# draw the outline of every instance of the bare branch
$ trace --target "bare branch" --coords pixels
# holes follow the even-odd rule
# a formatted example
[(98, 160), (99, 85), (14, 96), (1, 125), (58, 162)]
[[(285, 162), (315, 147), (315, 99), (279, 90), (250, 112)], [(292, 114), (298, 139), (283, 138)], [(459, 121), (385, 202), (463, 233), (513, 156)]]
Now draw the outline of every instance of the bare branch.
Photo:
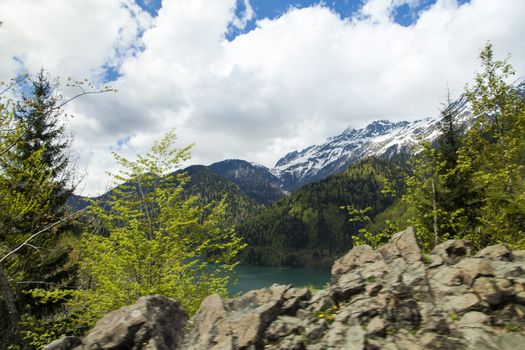
[(21, 244), (6, 255), (0, 259), (0, 264), (9, 257), (25, 246), (32, 246), (28, 243), (39, 235), (64, 222), (76, 216), (85, 210), (86, 208), (79, 210), (67, 216), (56, 222), (51, 224), (39, 231), (30, 236), (28, 239)]
[(11, 84), (7, 85), (7, 86), (4, 90), (0, 91), (0, 96), (2, 95), (11, 89), (15, 86), (19, 84), (23, 81), (27, 79), (28, 78), (27, 75), (24, 75), (20, 77), (12, 82)]
[[(53, 111), (58, 110), (68, 103), (82, 96), (88, 95), (105, 93), (110, 92), (115, 90), (107, 89), (101, 89), (103, 90), (91, 91), (84, 91), (66, 100), (60, 104), (50, 109), (40, 116), (40, 118), (42, 118), (48, 115), (53, 112)], [(4, 155), (5, 154), (11, 150), (17, 143), (21, 141), (23, 136), (21, 135), (15, 139), (12, 143), (7, 146), (4, 150), (0, 151), (0, 156)], [(35, 121), (38, 120), (37, 118)]]
[(18, 284), (40, 284), (52, 286), (60, 286), (59, 284), (47, 282), (41, 281), (16, 281), (13, 283)]

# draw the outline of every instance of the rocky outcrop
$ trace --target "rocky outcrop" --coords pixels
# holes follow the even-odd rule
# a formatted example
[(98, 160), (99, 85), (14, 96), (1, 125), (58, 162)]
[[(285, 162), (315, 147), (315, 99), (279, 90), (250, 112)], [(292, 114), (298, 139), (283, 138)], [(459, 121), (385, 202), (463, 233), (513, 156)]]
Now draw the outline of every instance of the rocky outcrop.
[(81, 340), (75, 337), (66, 337), (58, 340), (46, 346), (43, 350), (65, 350), (74, 349), (78, 350), (123, 349), (156, 349), (160, 350), (181, 349), (183, 331), (188, 319), (186, 314), (175, 301), (160, 295), (141, 297), (136, 304), (119, 309), (108, 314), (98, 321), (93, 329)]
[[(103, 318), (77, 349), (204, 349), (229, 350), (254, 349), (293, 350), (364, 349), (521, 349), (525, 343), (525, 251), (510, 252), (505, 245), (488, 247), (473, 255), (469, 241), (447, 241), (436, 247), (430, 256), (421, 253), (412, 228), (394, 235), (388, 244), (376, 250), (368, 246), (357, 246), (333, 264), (331, 286), (311, 294), (310, 290), (276, 285), (269, 288), (249, 292), (238, 298), (226, 300), (214, 294), (203, 301), (199, 310), (184, 327), (185, 316), (174, 302), (164, 298), (162, 310), (155, 311), (157, 316), (149, 315), (144, 307), (140, 306), (150, 299), (142, 298), (137, 305), (119, 310)], [(131, 310), (140, 310), (143, 321), (133, 322)], [(74, 346), (66, 347), (57, 344), (51, 349), (70, 349)]]

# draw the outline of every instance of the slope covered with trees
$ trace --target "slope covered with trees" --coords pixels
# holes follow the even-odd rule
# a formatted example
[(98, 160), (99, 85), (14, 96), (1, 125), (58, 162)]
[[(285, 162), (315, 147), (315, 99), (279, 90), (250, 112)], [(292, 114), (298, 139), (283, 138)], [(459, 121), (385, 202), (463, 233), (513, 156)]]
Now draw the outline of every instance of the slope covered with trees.
[(304, 266), (328, 268), (337, 256), (347, 251), (352, 245), (352, 232), (356, 232), (366, 224), (359, 222), (350, 222), (348, 214), (344, 207), (350, 203), (358, 207), (371, 207), (370, 215), (373, 217), (387, 208), (393, 201), (392, 196), (383, 190), (392, 186), (399, 191), (403, 190), (403, 175), (405, 171), (402, 159), (388, 161), (375, 158), (368, 158), (354, 165), (344, 173), (303, 187), (290, 196), (274, 204), (253, 218), (238, 227), (239, 233), (249, 245), (242, 256), (243, 263), (256, 265), (285, 266)]
[(262, 166), (253, 164), (242, 160), (232, 159), (211, 164), (209, 167), (210, 170), (233, 182), (239, 186), (243, 191), (247, 195), (255, 201), (262, 204), (269, 205), (285, 196), (285, 191), (281, 189), (282, 184), (282, 180), (275, 176), (266, 168)]
[[(209, 166), (193, 165), (169, 175), (171, 180), (177, 183), (177, 174), (185, 174), (189, 177), (188, 181), (183, 184), (185, 191), (182, 195), (187, 197), (196, 196), (202, 205), (206, 205), (211, 203), (220, 201), (224, 198), (227, 205), (226, 209), (225, 218), (226, 222), (233, 225), (239, 224), (248, 218), (253, 216), (265, 207), (258, 203), (251, 198), (236, 184), (210, 170)], [(87, 207), (91, 202), (102, 203), (106, 203), (116, 190), (117, 192), (121, 186), (125, 185), (129, 191), (138, 191), (137, 184), (125, 183), (127, 184), (118, 184), (118, 186), (102, 195), (94, 198), (90, 198), (74, 195), (69, 198), (68, 205), (75, 210), (80, 210)], [(146, 186), (142, 190), (147, 193), (152, 189)]]

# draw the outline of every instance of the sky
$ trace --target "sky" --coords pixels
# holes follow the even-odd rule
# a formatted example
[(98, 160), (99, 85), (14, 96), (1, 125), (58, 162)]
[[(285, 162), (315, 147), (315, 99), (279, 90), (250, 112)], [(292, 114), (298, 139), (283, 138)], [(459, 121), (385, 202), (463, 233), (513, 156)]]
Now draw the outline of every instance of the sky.
[(358, 128), (378, 119), (411, 120), (437, 115), (449, 88), (453, 96), (459, 96), (479, 68), (478, 54), (488, 40), (493, 44), (496, 57), (509, 57), (520, 79), (525, 73), (525, 1), (521, 0), (291, 0), (0, 0), (0, 80), (6, 81), (24, 72), (32, 74), (43, 67), (53, 76), (61, 78), (63, 96), (71, 96), (77, 92), (65, 86), (66, 78), (87, 79), (99, 87), (109, 85), (119, 92), (81, 97), (66, 105), (68, 130), (74, 137), (75, 164), (84, 178), (78, 192), (85, 195), (100, 194), (111, 186), (107, 172), (117, 170), (112, 151), (133, 158), (138, 153), (143, 153), (168, 130), (176, 128), (179, 147), (194, 143), (190, 164), (207, 164), (230, 158), (244, 159), (271, 167), (286, 153), (319, 143), (349, 127)]

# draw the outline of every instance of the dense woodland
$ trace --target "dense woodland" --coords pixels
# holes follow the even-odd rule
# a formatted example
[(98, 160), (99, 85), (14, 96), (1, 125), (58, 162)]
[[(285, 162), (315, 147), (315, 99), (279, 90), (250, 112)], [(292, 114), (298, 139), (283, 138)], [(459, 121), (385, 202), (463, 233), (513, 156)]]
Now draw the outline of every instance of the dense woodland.
[(404, 192), (404, 156), (389, 161), (372, 158), (366, 159), (356, 164), (342, 174), (332, 176), (324, 180), (304, 186), (288, 197), (274, 204), (243, 224), (237, 227), (239, 233), (248, 245), (242, 255), (243, 263), (258, 265), (285, 266), (307, 266), (328, 269), (336, 258), (347, 251), (353, 245), (352, 233), (366, 226), (366, 222), (351, 221), (345, 206), (351, 203), (356, 207), (365, 208), (370, 207), (370, 216), (374, 217), (392, 204), (395, 198), (391, 194), (384, 191), (385, 186), (391, 183), (398, 193)]
[[(239, 186), (204, 167), (196, 166), (180, 172), (179, 165), (189, 157), (190, 147), (175, 148), (175, 133), (169, 132), (145, 154), (132, 161), (113, 154), (122, 170), (114, 175), (115, 189), (94, 200), (72, 197), (77, 182), (69, 156), (70, 139), (65, 134), (63, 105), (86, 94), (107, 93), (110, 89), (97, 90), (80, 82), (68, 82), (81, 88), (79, 95), (65, 98), (59, 95), (59, 84), (42, 71), (35, 76), (23, 76), (2, 86), (0, 100), (0, 349), (37, 349), (63, 335), (81, 335), (103, 314), (135, 301), (138, 296), (160, 293), (176, 299), (192, 314), (203, 298), (210, 293), (225, 294), (235, 265), (240, 261), (251, 264), (327, 267), (337, 257), (356, 244), (379, 245), (398, 229), (413, 225), (421, 245), (428, 250), (446, 239), (463, 238), (472, 240), (476, 249), (502, 241), (514, 249), (525, 249), (525, 117), (524, 86), (512, 81), (513, 71), (509, 63), (493, 58), (491, 45), (487, 45), (481, 52), (482, 69), (460, 99), (446, 101), (442, 107), (441, 137), (432, 144), (422, 143), (413, 157), (400, 156), (390, 159), (366, 158), (342, 173), (309, 185), (266, 207), (253, 199), (254, 187), (251, 197)], [(467, 130), (461, 127), (457, 118), (469, 112), (473, 121)]]

